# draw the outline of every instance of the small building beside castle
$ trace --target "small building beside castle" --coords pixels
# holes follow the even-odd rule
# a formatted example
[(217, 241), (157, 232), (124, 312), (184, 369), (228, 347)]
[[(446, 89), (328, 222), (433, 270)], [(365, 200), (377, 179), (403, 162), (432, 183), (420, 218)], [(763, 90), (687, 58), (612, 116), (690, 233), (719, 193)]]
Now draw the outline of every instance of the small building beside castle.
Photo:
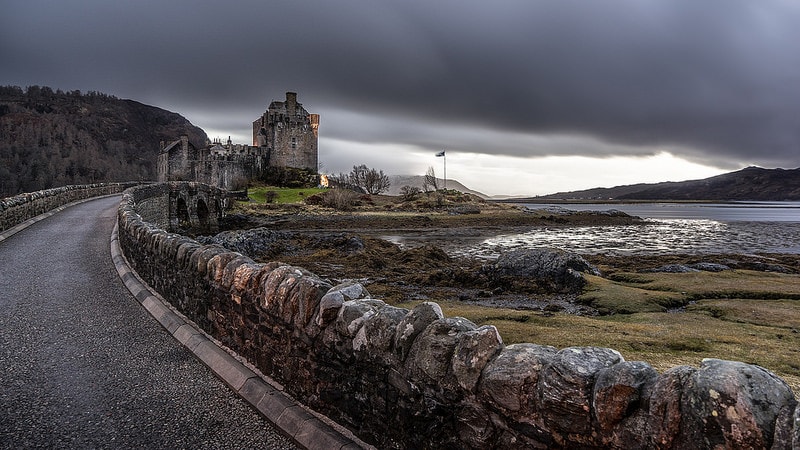
[(230, 190), (242, 189), (252, 180), (262, 177), (269, 169), (278, 167), (310, 170), (316, 172), (318, 168), (318, 136), (319, 114), (309, 114), (297, 100), (297, 93), (287, 92), (285, 101), (272, 101), (265, 113), (253, 122), (253, 145), (233, 144), (230, 138), (224, 145), (221, 141), (207, 142), (199, 148), (185, 136), (169, 144), (162, 143), (158, 159), (157, 171), (158, 181), (197, 181)]

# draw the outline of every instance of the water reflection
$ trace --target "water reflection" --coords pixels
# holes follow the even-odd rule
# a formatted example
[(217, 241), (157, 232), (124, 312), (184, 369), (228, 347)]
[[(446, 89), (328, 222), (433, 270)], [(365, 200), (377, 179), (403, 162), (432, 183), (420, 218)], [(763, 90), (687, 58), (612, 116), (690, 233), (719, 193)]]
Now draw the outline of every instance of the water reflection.
[(786, 253), (800, 253), (800, 224), (785, 222), (725, 222), (710, 220), (664, 219), (641, 225), (534, 229), (521, 233), (499, 235), (485, 239), (478, 247), (453, 249), (455, 254), (470, 254), (483, 258), (494, 258), (503, 250), (524, 247), (550, 246), (586, 254), (606, 254), (615, 255), (684, 253), (693, 254), (722, 253), (754, 253), (763, 252)]
[(781, 253), (800, 254), (800, 222), (729, 222), (701, 219), (660, 219), (639, 225), (579, 227), (546, 227), (521, 230), (510, 233), (496, 234), (486, 230), (463, 232), (456, 236), (446, 229), (429, 232), (413, 232), (379, 236), (405, 247), (413, 247), (428, 243), (439, 246), (453, 256), (470, 256), (482, 259), (494, 259), (504, 250), (543, 246), (560, 248), (582, 254), (634, 255), (640, 254)]

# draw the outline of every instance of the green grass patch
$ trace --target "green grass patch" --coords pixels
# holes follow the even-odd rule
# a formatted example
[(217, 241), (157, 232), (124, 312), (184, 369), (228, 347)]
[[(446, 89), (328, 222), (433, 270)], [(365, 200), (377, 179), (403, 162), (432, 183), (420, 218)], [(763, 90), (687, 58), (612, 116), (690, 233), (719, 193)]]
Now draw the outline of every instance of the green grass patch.
[(256, 203), (262, 204), (266, 203), (267, 196), (272, 195), (267, 192), (275, 192), (275, 197), (271, 203), (282, 204), (301, 203), (307, 197), (326, 191), (326, 189), (314, 188), (283, 188), (259, 186), (248, 189), (248, 195), (251, 200)]
[(678, 292), (662, 291), (642, 288), (642, 281), (633, 281), (634, 286), (590, 275), (585, 275), (589, 283), (578, 300), (582, 303), (596, 308), (602, 314), (628, 314), (646, 312), (662, 312), (668, 309), (685, 305), (688, 301), (685, 295)]

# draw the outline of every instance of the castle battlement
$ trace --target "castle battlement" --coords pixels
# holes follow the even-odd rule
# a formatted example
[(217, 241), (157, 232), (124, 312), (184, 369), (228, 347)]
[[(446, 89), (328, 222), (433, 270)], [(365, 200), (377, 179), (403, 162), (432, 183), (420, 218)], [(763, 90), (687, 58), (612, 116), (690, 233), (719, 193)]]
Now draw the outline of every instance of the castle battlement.
[(167, 145), (163, 143), (158, 159), (158, 181), (197, 181), (227, 189), (237, 189), (249, 181), (260, 177), (271, 167), (282, 167), (318, 170), (318, 138), (319, 114), (311, 114), (298, 102), (296, 93), (286, 92), (286, 101), (272, 101), (264, 114), (253, 122), (253, 145), (233, 144), (230, 137), (225, 144), (218, 138), (202, 147), (195, 146), (186, 135)]

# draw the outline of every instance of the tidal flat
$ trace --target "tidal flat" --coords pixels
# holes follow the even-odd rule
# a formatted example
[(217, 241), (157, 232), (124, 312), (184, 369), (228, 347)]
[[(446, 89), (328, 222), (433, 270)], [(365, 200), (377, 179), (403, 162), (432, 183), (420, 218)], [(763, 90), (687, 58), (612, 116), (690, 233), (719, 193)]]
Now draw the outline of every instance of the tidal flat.
[[(627, 361), (645, 361), (660, 371), (681, 365), (698, 366), (703, 358), (736, 360), (765, 367), (782, 378), (800, 395), (800, 254), (754, 251), (732, 252), (737, 246), (688, 252), (665, 244), (660, 251), (619, 252), (598, 250), (586, 236), (587, 230), (617, 228), (633, 238), (637, 229), (645, 230), (655, 222), (615, 211), (566, 211), (555, 209), (535, 209), (483, 201), (475, 197), (453, 193), (434, 199), (422, 195), (412, 202), (398, 197), (365, 196), (347, 212), (303, 204), (280, 205), (240, 203), (226, 221), (228, 230), (268, 230), (283, 233), (270, 242), (262, 237), (249, 256), (261, 262), (274, 261), (300, 266), (333, 283), (357, 279), (373, 296), (395, 306), (410, 308), (423, 301), (439, 302), (447, 316), (462, 316), (479, 325), (490, 324), (496, 326), (506, 344), (526, 342), (557, 347), (586, 346), (610, 347), (620, 351)], [(557, 292), (545, 283), (529, 279), (493, 279), (484, 268), (504, 249), (488, 244), (499, 236), (522, 233), (545, 233), (549, 230), (560, 235), (574, 234), (577, 245), (568, 248), (599, 268), (601, 276), (585, 275), (587, 283), (581, 292)], [(538, 245), (532, 241), (518, 245)]]

